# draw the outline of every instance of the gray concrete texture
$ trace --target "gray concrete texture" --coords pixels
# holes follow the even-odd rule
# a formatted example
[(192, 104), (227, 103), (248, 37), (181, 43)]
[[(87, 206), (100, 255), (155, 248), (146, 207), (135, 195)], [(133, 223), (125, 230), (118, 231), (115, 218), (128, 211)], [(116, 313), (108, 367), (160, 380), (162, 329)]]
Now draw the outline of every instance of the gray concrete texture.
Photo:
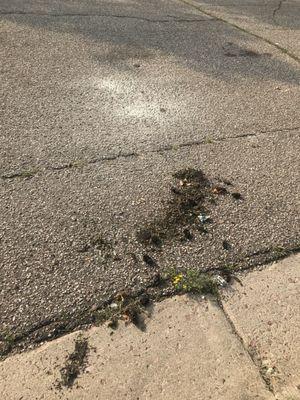
[(257, 0), (249, 1), (232, 1), (216, 0), (212, 1), (208, 0), (187, 0), (203, 11), (213, 15), (215, 17), (219, 17), (231, 23), (236, 24), (250, 32), (256, 34), (281, 46), (299, 58), (300, 54), (299, 34), (300, 22), (299, 16), (300, 12), (300, 4), (299, 0), (276, 0), (265, 2)]
[[(0, 255), (0, 331), (29, 331), (50, 321), (76, 315), (95, 306), (125, 287), (138, 290), (148, 285), (156, 273), (170, 267), (220, 268), (227, 263), (251, 266), (276, 252), (299, 247), (299, 63), (276, 46), (181, 2), (117, 1), (68, 1), (46, 2), (1, 1), (1, 71), (2, 77), (0, 169), (2, 178), (0, 184)], [(209, 211), (213, 223), (208, 226), (208, 234), (195, 233), (195, 240), (186, 243), (176, 240), (167, 242), (161, 251), (147, 250), (136, 241), (137, 231), (153, 221), (163, 219), (174, 183), (173, 173), (183, 168), (202, 169), (211, 179), (222, 178), (233, 182), (229, 190), (240, 192), (245, 199), (237, 202), (230, 196), (223, 196)], [(109, 244), (105, 251), (89, 245), (95, 234)], [(142, 260), (146, 251), (157, 261), (153, 269)], [(223, 250), (223, 240), (230, 242), (230, 250)], [(292, 26), (295, 35), (299, 32)]]
[(88, 342), (91, 349), (86, 370), (71, 389), (56, 390), (57, 383), (61, 380), (60, 369), (64, 367), (66, 357), (74, 351), (74, 344), (79, 334), (72, 334), (32, 352), (9, 358), (0, 364), (0, 392), (5, 400), (15, 400), (23, 397), (23, 400), (30, 400), (42, 398), (46, 400), (66, 399), (83, 400), (91, 399), (108, 400), (113, 398), (126, 399), (196, 400), (200, 398), (230, 400), (252, 399), (268, 400), (273, 398), (267, 389), (250, 357), (234, 334), (222, 312), (215, 304), (190, 300), (184, 297), (170, 299), (157, 305), (148, 326), (147, 332), (143, 333), (132, 326), (125, 327), (123, 324), (112, 336), (109, 328), (102, 327), (93, 329), (87, 333)]
[(227, 295), (223, 302), (223, 306), (225, 311), (252, 357), (269, 383), (272, 390), (280, 399), (300, 399), (300, 348), (300, 256), (298, 255), (272, 265), (264, 270), (251, 273), (242, 279), (243, 286), (236, 283), (233, 287), (233, 292)]

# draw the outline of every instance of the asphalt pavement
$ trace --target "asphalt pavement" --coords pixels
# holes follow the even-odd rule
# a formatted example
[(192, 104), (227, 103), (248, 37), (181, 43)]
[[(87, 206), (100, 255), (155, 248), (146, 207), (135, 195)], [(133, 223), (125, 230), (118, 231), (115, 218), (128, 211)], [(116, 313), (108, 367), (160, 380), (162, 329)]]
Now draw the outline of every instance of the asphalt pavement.
[[(258, 2), (244, 2), (142, 1), (2, 1), (0, 5), (1, 22), (0, 43), (1, 68), (0, 195), (0, 331), (40, 336), (55, 335), (54, 321), (71, 319), (75, 322), (80, 314), (95, 308), (125, 288), (138, 292), (152, 284), (158, 274), (170, 268), (222, 269), (226, 265), (249, 268), (299, 249), (300, 126), (299, 55), (299, 2), (270, 2), (261, 9)], [(178, 213), (178, 196), (195, 183), (186, 172), (205, 173), (205, 193), (212, 192), (203, 201), (202, 208), (189, 203), (189, 212), (194, 215), (196, 207), (200, 223)], [(149, 230), (156, 231), (156, 244), (149, 236)]]

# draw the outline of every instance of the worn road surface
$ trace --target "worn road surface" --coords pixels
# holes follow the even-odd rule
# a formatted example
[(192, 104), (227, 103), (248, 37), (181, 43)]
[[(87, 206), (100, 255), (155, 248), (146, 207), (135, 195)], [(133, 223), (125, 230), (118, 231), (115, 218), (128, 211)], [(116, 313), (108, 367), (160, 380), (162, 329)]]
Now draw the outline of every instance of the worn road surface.
[[(158, 273), (171, 267), (209, 269), (229, 265), (245, 268), (280, 256), (299, 247), (300, 128), (299, 49), (300, 1), (231, 1), (122, 0), (52, 1), (0, 0), (1, 114), (0, 149), (0, 331), (3, 337), (14, 331), (24, 336), (55, 335), (54, 323), (61, 320), (76, 320), (81, 313), (97, 307), (124, 288), (139, 291), (152, 283)], [(198, 211), (199, 223), (181, 217), (176, 210), (177, 199), (195, 183), (185, 179), (176, 179), (173, 175), (188, 169), (205, 173), (206, 191), (211, 190), (212, 195)], [(195, 199), (190, 199), (189, 208), (195, 214)]]

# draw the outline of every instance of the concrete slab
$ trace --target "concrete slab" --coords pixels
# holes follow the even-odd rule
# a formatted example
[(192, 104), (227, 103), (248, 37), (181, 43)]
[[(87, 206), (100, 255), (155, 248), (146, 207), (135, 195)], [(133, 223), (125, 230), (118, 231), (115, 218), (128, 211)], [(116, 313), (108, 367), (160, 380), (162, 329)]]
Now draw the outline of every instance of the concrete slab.
[(235, 283), (234, 290), (223, 303), (226, 312), (233, 323), (246, 346), (253, 355), (261, 369), (271, 384), (278, 398), (287, 399), (300, 399), (300, 304), (300, 256), (299, 254), (273, 265), (261, 271), (255, 271), (241, 279), (243, 286)]
[(88, 357), (86, 370), (71, 389), (56, 390), (55, 386), (60, 379), (60, 369), (64, 366), (67, 355), (73, 351), (77, 334), (69, 335), (31, 352), (11, 357), (0, 364), (0, 388), (1, 398), (8, 400), (26, 400), (41, 399), (48, 400), (63, 399), (86, 400), (90, 399), (109, 400), (114, 398), (134, 400), (159, 399), (163, 400), (204, 399), (236, 400), (273, 399), (272, 395), (266, 388), (263, 381), (251, 359), (234, 334), (222, 311), (214, 304), (208, 301), (196, 301), (183, 296), (168, 300), (156, 305), (152, 317), (148, 322), (146, 332), (142, 332), (133, 326), (121, 327), (112, 335), (109, 329), (100, 326), (82, 334), (87, 338), (91, 349)]
[(187, 0), (214, 16), (224, 19), (231, 23), (235, 24), (244, 29), (260, 36), (274, 43), (278, 44), (296, 56), (300, 57), (300, 36), (299, 32), (300, 24), (300, 4), (298, 0), (277, 1), (276, 0), (265, 2), (255, 0), (247, 1), (235, 0), (231, 1), (217, 0)]

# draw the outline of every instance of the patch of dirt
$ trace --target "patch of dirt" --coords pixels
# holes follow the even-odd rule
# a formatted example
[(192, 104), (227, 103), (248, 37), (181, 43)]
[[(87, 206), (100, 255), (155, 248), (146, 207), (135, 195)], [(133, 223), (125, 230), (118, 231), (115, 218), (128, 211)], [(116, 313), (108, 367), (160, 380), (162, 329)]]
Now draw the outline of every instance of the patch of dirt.
[(106, 240), (104, 239), (99, 235), (96, 235), (90, 239), (88, 243), (87, 243), (82, 247), (77, 250), (80, 252), (86, 252), (92, 249), (101, 251), (106, 252), (111, 252), (112, 248), (112, 244)]
[(114, 247), (113, 243), (105, 239), (100, 235), (95, 235), (89, 239), (87, 243), (86, 243), (78, 249), (79, 254), (80, 253), (89, 253), (94, 255), (99, 260), (97, 261), (105, 263), (108, 262), (111, 258), (117, 259), (118, 257), (114, 249)]
[(217, 202), (220, 197), (230, 194), (227, 187), (233, 185), (229, 182), (222, 182), (215, 180), (211, 180), (200, 170), (188, 168), (177, 172), (173, 176), (176, 180), (175, 184), (171, 188), (171, 198), (167, 205), (165, 213), (160, 219), (157, 219), (137, 232), (137, 240), (144, 245), (159, 250), (167, 242), (171, 240), (178, 239), (181, 241), (190, 241), (194, 239), (194, 235), (193, 231), (197, 230), (204, 233), (207, 232), (206, 225), (212, 222), (208, 215), (209, 209)]
[(139, 294), (140, 295), (135, 295), (129, 291), (124, 290), (118, 293), (114, 299), (105, 309), (99, 310), (95, 315), (95, 319), (99, 324), (108, 320), (108, 326), (112, 329), (116, 329), (118, 326), (118, 320), (124, 320), (125, 324), (132, 323), (139, 329), (144, 332), (146, 328), (145, 317), (150, 315), (146, 308), (151, 302), (149, 294), (145, 291)]
[(66, 361), (66, 365), (60, 370), (61, 376), (61, 381), (58, 383), (57, 388), (62, 389), (62, 387), (71, 388), (74, 384), (79, 375), (85, 370), (87, 362), (87, 358), (89, 350), (88, 342), (86, 338), (79, 336), (75, 343), (75, 348), (73, 352), (69, 355)]

